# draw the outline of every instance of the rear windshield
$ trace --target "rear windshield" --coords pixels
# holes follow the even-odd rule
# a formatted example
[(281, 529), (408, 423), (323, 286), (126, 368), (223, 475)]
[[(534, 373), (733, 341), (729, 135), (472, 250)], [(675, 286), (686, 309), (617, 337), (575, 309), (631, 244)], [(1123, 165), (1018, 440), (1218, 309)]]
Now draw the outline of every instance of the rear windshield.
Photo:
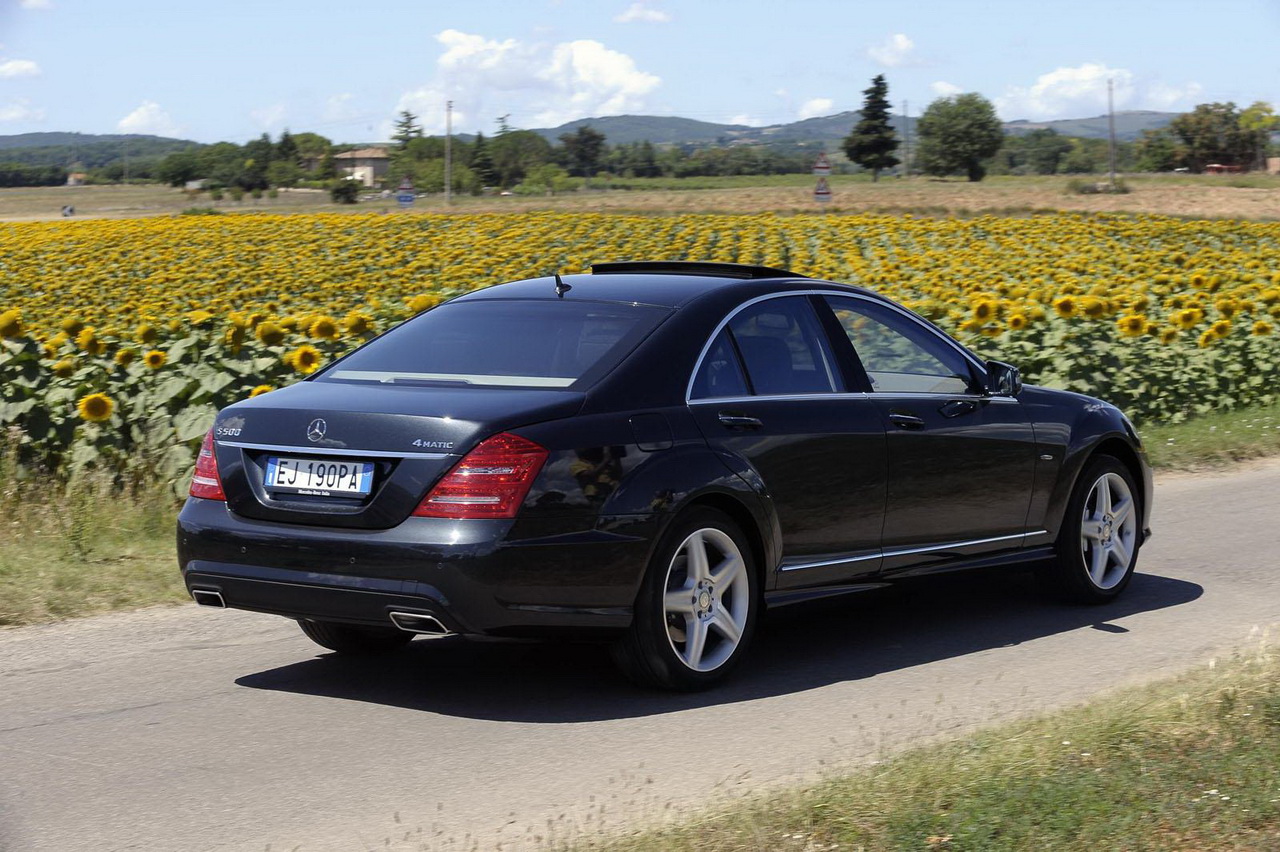
[(583, 379), (587, 385), (611, 369), (671, 311), (646, 305), (572, 301), (524, 301), (478, 300), (448, 303), (408, 321), (362, 347), (320, 375), (318, 379), (413, 384), (455, 384), (517, 387), (568, 388)]

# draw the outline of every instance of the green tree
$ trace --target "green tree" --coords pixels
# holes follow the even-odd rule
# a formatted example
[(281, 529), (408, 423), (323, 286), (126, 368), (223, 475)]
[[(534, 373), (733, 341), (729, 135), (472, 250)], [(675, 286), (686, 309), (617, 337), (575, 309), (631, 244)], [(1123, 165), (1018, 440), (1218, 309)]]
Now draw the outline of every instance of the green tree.
[(968, 93), (937, 99), (926, 108), (917, 126), (920, 137), (919, 162), (926, 173), (936, 175), (965, 174), (970, 181), (981, 181), (987, 171), (983, 162), (998, 152), (1004, 137), (1003, 127), (991, 103), (979, 93)]
[(1271, 104), (1263, 101), (1257, 101), (1240, 113), (1240, 125), (1243, 130), (1253, 135), (1256, 153), (1254, 164), (1255, 168), (1265, 169), (1265, 163), (1267, 144), (1273, 132), (1280, 129), (1280, 117), (1275, 112)]
[(500, 185), (510, 187), (522, 180), (529, 170), (552, 161), (553, 153), (550, 143), (540, 135), (532, 131), (514, 129), (508, 126), (505, 115), (499, 119), (499, 134), (488, 144)]
[(566, 160), (571, 169), (580, 176), (588, 178), (596, 173), (603, 153), (606, 138), (604, 134), (594, 129), (589, 125), (582, 125), (572, 134), (562, 134), (559, 138), (563, 146)]
[(302, 169), (292, 160), (278, 159), (271, 162), (266, 171), (266, 180), (269, 185), (275, 187), (294, 187), (302, 176)]
[(337, 176), (337, 165), (331, 150), (324, 152), (317, 166), (315, 174), (318, 179), (325, 180), (332, 179)]
[(201, 174), (201, 159), (195, 150), (188, 150), (173, 153), (166, 157), (157, 164), (155, 172), (157, 179), (173, 187), (182, 187), (187, 181), (196, 180), (207, 175)]
[(334, 181), (330, 187), (331, 198), (335, 203), (348, 204), (356, 204), (362, 188), (359, 181), (347, 178)]
[(864, 101), (859, 120), (849, 135), (843, 140), (842, 147), (849, 159), (872, 172), (873, 180), (877, 182), (880, 171), (898, 165), (901, 161), (893, 154), (899, 144), (895, 131), (890, 124), (890, 105), (887, 97), (888, 86), (882, 73), (872, 79), (870, 87), (864, 90)]
[(1186, 150), (1187, 165), (1195, 172), (1202, 171), (1207, 164), (1220, 164), (1248, 166), (1256, 156), (1259, 133), (1242, 127), (1240, 122), (1241, 114), (1233, 102), (1197, 105), (1192, 112), (1180, 115), (1169, 124), (1170, 129), (1182, 142)]
[(490, 150), (483, 133), (477, 132), (472, 148), (470, 168), (475, 175), (481, 186), (493, 186), (497, 184), (498, 177)]
[(296, 141), (287, 129), (283, 130), (279, 139), (275, 146), (274, 157), (275, 160), (290, 163), (296, 166), (300, 164), (300, 157), (298, 147)]
[(392, 137), (401, 149), (405, 148), (411, 139), (423, 136), (422, 127), (418, 123), (418, 117), (407, 110), (402, 110), (395, 123), (395, 132)]
[(1186, 152), (1172, 133), (1166, 128), (1144, 130), (1136, 145), (1136, 169), (1146, 172), (1167, 172), (1184, 166), (1186, 159)]

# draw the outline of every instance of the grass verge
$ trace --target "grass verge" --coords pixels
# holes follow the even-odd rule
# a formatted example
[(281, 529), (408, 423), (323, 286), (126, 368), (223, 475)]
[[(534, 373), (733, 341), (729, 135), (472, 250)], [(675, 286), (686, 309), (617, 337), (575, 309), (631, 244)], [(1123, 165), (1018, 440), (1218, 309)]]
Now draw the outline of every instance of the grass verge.
[(652, 830), (621, 839), (580, 841), (571, 848), (632, 852), (734, 850), (1047, 850), (1229, 850), (1280, 849), (1280, 658), (1263, 646), (1255, 653), (1169, 681), (1120, 693), (1086, 705), (1025, 722), (1006, 725), (952, 742), (914, 750), (876, 766), (803, 789), (740, 802), (669, 828)]
[(63, 484), (50, 477), (22, 478), (9, 461), (0, 460), (0, 526), (5, 544), (0, 550), (0, 626), (21, 625), (186, 599), (186, 592), (178, 575), (174, 539), (175, 504), (168, 489), (120, 492), (107, 477), (85, 477)]
[(1207, 414), (1173, 426), (1151, 425), (1138, 428), (1152, 464), (1157, 469), (1197, 470), (1280, 454), (1280, 404), (1231, 412)]

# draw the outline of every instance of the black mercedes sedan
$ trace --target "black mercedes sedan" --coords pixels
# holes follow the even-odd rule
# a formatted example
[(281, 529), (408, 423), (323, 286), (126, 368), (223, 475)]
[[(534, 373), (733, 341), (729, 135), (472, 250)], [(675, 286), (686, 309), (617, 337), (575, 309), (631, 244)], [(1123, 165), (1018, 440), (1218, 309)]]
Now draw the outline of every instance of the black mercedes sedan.
[(224, 408), (204, 441), (177, 532), (180, 569), (196, 602), (289, 616), (315, 643), (342, 654), (392, 651), (417, 636), (560, 637), (608, 640), (623, 671), (641, 683), (673, 689), (701, 689), (724, 677), (744, 655), (762, 609), (791, 602), (878, 587), (928, 573), (1032, 563), (1062, 595), (1086, 603), (1106, 603), (1125, 589), (1148, 531), (1153, 481), (1140, 440), (1123, 413), (1097, 398), (1023, 385), (1016, 367), (982, 360), (918, 315), (871, 291), (768, 268), (711, 263), (627, 262), (595, 265), (591, 273), (522, 280), (466, 294), (410, 319), (297, 384)]

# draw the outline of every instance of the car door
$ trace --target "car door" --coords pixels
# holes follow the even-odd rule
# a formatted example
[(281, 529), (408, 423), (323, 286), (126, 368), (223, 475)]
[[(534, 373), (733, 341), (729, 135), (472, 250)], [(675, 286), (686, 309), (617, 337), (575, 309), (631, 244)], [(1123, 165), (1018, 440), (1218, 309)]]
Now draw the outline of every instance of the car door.
[(1025, 532), (1033, 482), (1036, 453), (1033, 429), (1016, 397), (986, 394), (978, 366), (950, 339), (906, 311), (881, 301), (859, 296), (825, 297), (869, 382), (870, 393), (886, 434), (887, 490), (882, 542), (885, 573), (894, 573), (926, 563), (1018, 546)]
[(844, 581), (878, 571), (881, 527), (885, 501), (885, 437), (878, 412), (864, 394), (849, 394), (810, 296), (790, 294), (754, 299), (729, 316), (706, 347), (690, 387), (689, 407), (711, 447), (746, 460), (761, 478), (775, 508), (781, 534), (783, 556), (776, 587), (792, 588)]

